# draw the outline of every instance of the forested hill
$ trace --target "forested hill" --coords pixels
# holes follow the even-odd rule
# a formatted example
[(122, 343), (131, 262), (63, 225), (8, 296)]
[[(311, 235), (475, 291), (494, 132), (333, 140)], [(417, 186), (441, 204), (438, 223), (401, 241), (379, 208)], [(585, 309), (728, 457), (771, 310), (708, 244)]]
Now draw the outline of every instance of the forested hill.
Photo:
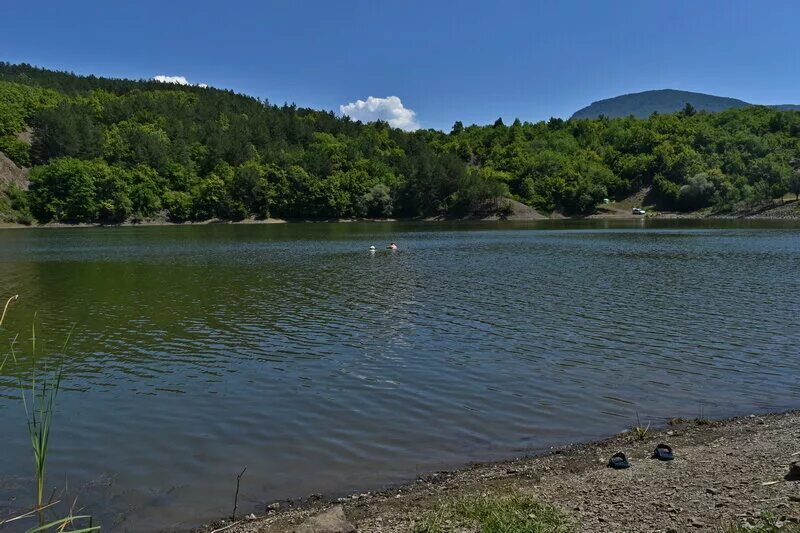
[(790, 162), (800, 154), (800, 112), (750, 107), (709, 114), (686, 111), (638, 118), (502, 123), (466, 127), (457, 121), (450, 133), (427, 130), (404, 132), (382, 123), (362, 124), (327, 112), (270, 103), (219, 89), (93, 77), (0, 63), (0, 150), (20, 168), (31, 167), (29, 190), (0, 179), (0, 219), (27, 222), (114, 222), (159, 218), (177, 221), (215, 218), (237, 220), (249, 217), (313, 218), (463, 216), (493, 205), (497, 197), (509, 197), (543, 210), (579, 215), (591, 213), (605, 197), (622, 197), (649, 185), (662, 207), (687, 210), (712, 205), (722, 211), (739, 202), (758, 202), (786, 193), (796, 181)]
[[(598, 101), (574, 113), (571, 118), (598, 118), (602, 116), (610, 118), (626, 117), (630, 115), (640, 118), (647, 118), (653, 113), (673, 113), (681, 111), (688, 104), (698, 111), (718, 112), (730, 109), (754, 105), (738, 99), (693, 92), (668, 89), (647, 91), (623, 95)], [(781, 110), (800, 110), (800, 105), (788, 105), (768, 106)]]

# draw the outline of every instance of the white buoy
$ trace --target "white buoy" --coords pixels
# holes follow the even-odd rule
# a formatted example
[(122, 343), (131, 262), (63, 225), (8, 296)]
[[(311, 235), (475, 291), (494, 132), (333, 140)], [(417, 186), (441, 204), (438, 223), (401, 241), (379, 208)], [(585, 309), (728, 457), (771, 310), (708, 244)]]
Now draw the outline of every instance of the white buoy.
[(374, 246), (370, 246), (369, 250), (370, 252), (374, 252), (376, 251), (376, 247), (373, 245)]

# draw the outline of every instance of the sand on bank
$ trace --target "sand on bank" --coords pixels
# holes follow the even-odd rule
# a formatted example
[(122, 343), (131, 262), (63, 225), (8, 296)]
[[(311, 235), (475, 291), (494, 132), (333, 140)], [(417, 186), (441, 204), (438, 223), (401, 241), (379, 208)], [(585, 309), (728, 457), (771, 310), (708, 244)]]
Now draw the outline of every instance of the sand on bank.
[[(413, 531), (416, 523), (442, 501), (476, 493), (525, 493), (562, 511), (577, 531), (594, 532), (719, 531), (751, 521), (766, 513), (791, 527), (800, 527), (800, 482), (785, 479), (791, 461), (800, 460), (800, 410), (782, 414), (744, 417), (715, 422), (708, 421), (677, 423), (659, 432), (652, 432), (642, 441), (628, 433), (600, 441), (555, 449), (546, 455), (472, 466), (461, 470), (421, 476), (416, 482), (377, 493), (364, 493), (331, 501), (320, 499), (301, 502), (283, 502), (269, 510), (266, 501), (257, 519), (242, 519), (237, 523), (223, 522), (196, 530), (205, 533), (223, 528), (230, 533), (266, 533), (290, 531), (308, 517), (341, 504), (348, 519), (362, 532), (388, 533)], [(661, 462), (651, 458), (652, 450), (661, 441), (672, 445), (677, 456), (673, 462)], [(613, 470), (606, 467), (607, 457), (620, 450), (628, 454), (632, 467), (626, 470)], [(254, 509), (240, 509), (242, 516)]]

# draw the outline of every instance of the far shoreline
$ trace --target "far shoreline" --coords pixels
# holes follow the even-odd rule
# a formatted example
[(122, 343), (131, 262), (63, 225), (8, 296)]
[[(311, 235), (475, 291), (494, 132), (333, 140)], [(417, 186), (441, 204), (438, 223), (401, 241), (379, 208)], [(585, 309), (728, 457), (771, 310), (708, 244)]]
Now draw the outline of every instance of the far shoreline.
[(583, 221), (601, 220), (630, 221), (699, 220), (800, 221), (800, 209), (795, 209), (790, 212), (780, 212), (774, 213), (770, 210), (755, 213), (733, 214), (698, 212), (687, 213), (663, 211), (652, 212), (645, 215), (637, 215), (621, 212), (597, 212), (590, 215), (569, 217), (556, 212), (546, 216), (530, 217), (526, 216), (452, 217), (354, 218), (348, 219), (287, 219), (275, 218), (257, 219), (253, 218), (238, 220), (209, 219), (201, 221), (174, 222), (164, 219), (156, 219), (108, 224), (104, 223), (75, 223), (51, 222), (42, 224), (0, 223), (0, 229), (56, 229), (184, 226), (245, 225), (302, 224), (392, 223), (403, 222), (438, 223), (514, 222)]

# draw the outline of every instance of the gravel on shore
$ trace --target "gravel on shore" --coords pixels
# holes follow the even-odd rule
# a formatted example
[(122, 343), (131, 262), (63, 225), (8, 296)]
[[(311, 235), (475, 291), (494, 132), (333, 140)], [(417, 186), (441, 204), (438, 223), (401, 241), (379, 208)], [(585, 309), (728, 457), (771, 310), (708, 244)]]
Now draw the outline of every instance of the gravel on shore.
[[(348, 520), (361, 532), (390, 533), (412, 531), (419, 520), (444, 500), (477, 493), (517, 491), (552, 505), (568, 516), (576, 531), (595, 532), (623, 531), (632, 532), (730, 531), (732, 527), (745, 527), (766, 513), (779, 525), (800, 529), (800, 480), (786, 479), (791, 462), (800, 460), (800, 411), (779, 414), (741, 417), (722, 421), (675, 421), (663, 431), (652, 431), (641, 441), (628, 432), (598, 442), (579, 444), (556, 449), (545, 455), (471, 466), (454, 472), (441, 472), (423, 476), (413, 483), (376, 493), (364, 493), (330, 502), (320, 498), (298, 503), (282, 503), (264, 507), (261, 518), (240, 519), (237, 523), (223, 522), (196, 530), (203, 533), (223, 530), (231, 533), (273, 533), (291, 531), (308, 518), (338, 505), (342, 506)], [(625, 470), (614, 470), (606, 467), (607, 459), (616, 451), (625, 451), (632, 466)], [(662, 462), (651, 458), (654, 447), (663, 441), (675, 449), (674, 461)]]

